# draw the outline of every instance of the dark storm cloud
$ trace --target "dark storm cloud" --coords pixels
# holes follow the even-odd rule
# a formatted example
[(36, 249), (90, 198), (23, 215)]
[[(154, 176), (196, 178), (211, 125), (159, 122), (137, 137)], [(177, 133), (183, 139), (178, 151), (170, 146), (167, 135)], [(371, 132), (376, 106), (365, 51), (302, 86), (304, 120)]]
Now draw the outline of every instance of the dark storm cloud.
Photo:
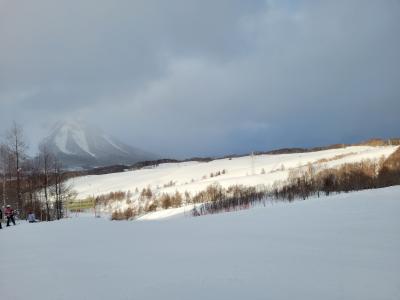
[(399, 135), (400, 89), (400, 2), (395, 0), (375, 1), (206, 1), (49, 1), (0, 1), (0, 124), (5, 127), (14, 118), (27, 126), (32, 141), (51, 123), (62, 118), (78, 117), (100, 126), (127, 142), (162, 154), (182, 156), (243, 152), (281, 146), (303, 146), (324, 143), (349, 142), (373, 136)]

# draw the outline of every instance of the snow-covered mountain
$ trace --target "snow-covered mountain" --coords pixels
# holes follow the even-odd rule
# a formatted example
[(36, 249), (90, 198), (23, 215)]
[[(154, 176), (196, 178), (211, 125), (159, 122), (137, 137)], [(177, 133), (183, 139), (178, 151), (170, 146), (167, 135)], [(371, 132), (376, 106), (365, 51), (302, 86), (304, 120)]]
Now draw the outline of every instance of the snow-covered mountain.
[(132, 164), (139, 161), (155, 159), (157, 155), (127, 145), (121, 142), (97, 128), (91, 126), (82, 122), (70, 121), (57, 123), (46, 138), (42, 141), (61, 161), (66, 168), (87, 168), (118, 164)]

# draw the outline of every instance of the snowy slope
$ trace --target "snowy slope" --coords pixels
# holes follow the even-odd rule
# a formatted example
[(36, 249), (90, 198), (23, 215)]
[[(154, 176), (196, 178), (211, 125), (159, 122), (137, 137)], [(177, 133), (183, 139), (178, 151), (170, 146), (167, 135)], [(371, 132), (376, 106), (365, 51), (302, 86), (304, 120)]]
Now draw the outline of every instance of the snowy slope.
[(131, 164), (139, 161), (156, 158), (157, 156), (124, 144), (100, 130), (82, 122), (72, 121), (58, 123), (52, 130), (48, 136), (41, 143), (48, 146), (58, 157), (67, 168), (85, 168), (103, 166), (117, 164)]
[[(274, 155), (260, 155), (253, 158), (249, 156), (229, 159), (222, 159), (209, 162), (190, 162), (162, 164), (152, 169), (144, 169), (120, 173), (80, 177), (72, 179), (70, 183), (78, 193), (78, 198), (82, 198), (104, 194), (114, 191), (133, 191), (149, 187), (156, 193), (173, 193), (177, 190), (182, 193), (186, 191), (193, 193), (203, 190), (212, 183), (218, 182), (225, 187), (236, 184), (251, 185), (255, 186), (261, 184), (270, 185), (279, 180), (286, 180), (291, 169), (295, 169), (310, 163), (321, 168), (334, 167), (345, 163), (358, 162), (367, 159), (374, 159), (379, 160), (382, 156), (387, 157), (396, 150), (396, 146), (375, 147), (361, 146), (354, 146), (338, 149), (305, 153)], [(215, 173), (226, 169), (226, 174), (211, 178), (210, 173)], [(176, 183), (171, 187), (163, 187), (171, 181)], [(331, 161), (322, 162), (322, 158)], [(261, 174), (264, 168), (265, 174)]]
[[(177, 208), (172, 208), (160, 210), (148, 213), (135, 219), (135, 220), (142, 221), (149, 221), (160, 220), (176, 218), (185, 217), (189, 216), (189, 217), (193, 216), (193, 212), (194, 206), (193, 204), (189, 205), (185, 205)], [(200, 207), (200, 204), (197, 204), (196, 207)]]
[(85, 218), (75, 218), (51, 223), (25, 224), (0, 230), (0, 276), (1, 298), (15, 300), (30, 299), (34, 300), (133, 299), (220, 299), (264, 299), (285, 300), (289, 299), (306, 300), (314, 299), (335, 300), (398, 300), (400, 295), (400, 200), (400, 186), (295, 202), (289, 204), (283, 203), (251, 210), (194, 218), (179, 218), (155, 222), (112, 222), (105, 219)]

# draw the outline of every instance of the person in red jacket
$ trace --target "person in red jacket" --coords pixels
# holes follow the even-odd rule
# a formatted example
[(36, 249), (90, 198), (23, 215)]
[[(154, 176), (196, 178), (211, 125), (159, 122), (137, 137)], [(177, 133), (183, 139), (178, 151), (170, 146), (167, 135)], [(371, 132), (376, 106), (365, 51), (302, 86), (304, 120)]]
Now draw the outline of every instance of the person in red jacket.
[(4, 213), (7, 218), (7, 225), (5, 226), (10, 226), (10, 221), (12, 221), (13, 225), (16, 225), (14, 217), (14, 211), (11, 207), (10, 205), (7, 205), (5, 210)]

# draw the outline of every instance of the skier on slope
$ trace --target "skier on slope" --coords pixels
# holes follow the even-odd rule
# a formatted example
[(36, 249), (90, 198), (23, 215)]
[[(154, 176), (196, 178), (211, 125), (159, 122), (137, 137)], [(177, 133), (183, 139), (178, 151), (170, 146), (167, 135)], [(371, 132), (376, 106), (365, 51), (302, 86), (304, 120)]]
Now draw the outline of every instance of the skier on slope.
[(16, 225), (14, 217), (14, 211), (11, 207), (10, 205), (7, 205), (4, 214), (5, 212), (5, 214), (7, 218), (7, 225), (5, 226), (10, 226), (10, 221), (14, 224), (12, 225)]
[(27, 220), (29, 223), (34, 223), (36, 222), (36, 218), (34, 212), (32, 211), (30, 211), (28, 215)]
[(2, 229), (2, 225), (3, 213), (0, 207), (0, 229)]

